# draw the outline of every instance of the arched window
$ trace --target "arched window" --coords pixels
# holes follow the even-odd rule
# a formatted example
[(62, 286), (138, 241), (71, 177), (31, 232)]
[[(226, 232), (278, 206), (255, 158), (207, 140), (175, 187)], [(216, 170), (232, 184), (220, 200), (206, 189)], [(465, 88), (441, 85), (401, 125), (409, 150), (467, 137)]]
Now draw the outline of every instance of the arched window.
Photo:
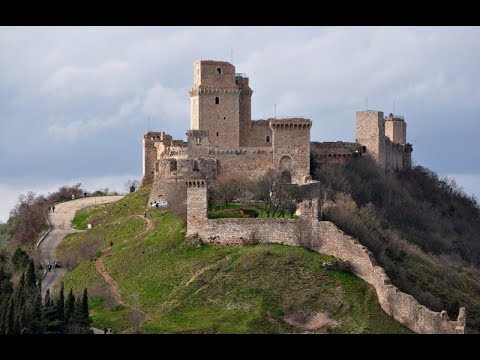
[(216, 70), (219, 75), (221, 75), (221, 68), (217, 68)]
[(266, 142), (269, 143), (270, 141), (270, 136), (266, 136)]
[(217, 138), (219, 135), (219, 133), (217, 131), (216, 134)]
[(219, 97), (215, 97), (215, 104), (219, 104)]

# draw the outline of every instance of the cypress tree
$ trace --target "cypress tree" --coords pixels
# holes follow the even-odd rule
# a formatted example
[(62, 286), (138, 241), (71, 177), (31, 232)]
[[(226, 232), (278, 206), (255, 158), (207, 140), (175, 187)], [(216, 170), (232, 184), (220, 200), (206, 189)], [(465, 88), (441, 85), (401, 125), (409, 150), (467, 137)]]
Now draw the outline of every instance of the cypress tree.
[(0, 301), (5, 300), (6, 296), (12, 293), (13, 291), (13, 284), (11, 280), (9, 275), (5, 272), (3, 267), (4, 266), (0, 267)]
[(61, 332), (63, 332), (65, 324), (65, 311), (64, 307), (65, 303), (64, 296), (64, 286), (63, 282), (62, 282), (59, 296), (57, 300), (56, 307), (57, 314), (56, 319), (60, 322), (61, 326)]
[(6, 303), (7, 303), (5, 298), (3, 298), (1, 302), (0, 300), (0, 334), (4, 334), (5, 333), (6, 311)]
[(66, 324), (70, 324), (70, 322), (73, 322), (73, 318), (75, 309), (75, 297), (73, 294), (73, 292), (71, 288), (70, 290), (66, 300), (65, 307), (65, 320)]
[(5, 330), (5, 334), (13, 334), (15, 330), (14, 327), (14, 310), (15, 304), (13, 296), (11, 296), (9, 300), (8, 307), (6, 315)]
[(23, 313), (25, 309), (24, 307), (25, 303), (25, 273), (22, 273), (20, 280), (16, 287), (14, 291), (14, 299), (13, 318), (14, 320), (12, 329), (10, 333), (19, 333), (21, 329), (22, 325), (22, 319)]
[(41, 278), (37, 287), (35, 291), (35, 297), (31, 307), (30, 316), (30, 333), (36, 334), (41, 333), (42, 310), (41, 286)]
[(85, 287), (84, 289), (81, 306), (82, 310), (82, 315), (81, 317), (83, 325), (89, 327), (92, 321), (89, 316), (88, 297), (87, 290)]
[(50, 306), (51, 301), (50, 298), (50, 291), (48, 288), (45, 294), (44, 301), (44, 307), (46, 307)]
[(26, 288), (30, 290), (31, 290), (35, 289), (36, 285), (36, 280), (35, 269), (33, 259), (31, 259), (29, 265), (27, 272), (26, 281)]

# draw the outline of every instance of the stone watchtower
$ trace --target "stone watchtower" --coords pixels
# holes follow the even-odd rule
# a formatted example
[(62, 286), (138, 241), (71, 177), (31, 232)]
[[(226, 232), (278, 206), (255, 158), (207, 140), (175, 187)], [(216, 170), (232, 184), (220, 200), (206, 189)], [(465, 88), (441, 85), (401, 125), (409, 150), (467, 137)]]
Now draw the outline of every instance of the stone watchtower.
[(388, 118), (385, 119), (385, 134), (392, 142), (404, 145), (406, 144), (406, 123), (403, 117), (397, 116), (390, 114)]
[(209, 135), (209, 141), (211, 145), (230, 148), (236, 148), (240, 146), (240, 95), (241, 91), (236, 81), (235, 67), (231, 64), (227, 62), (207, 60), (197, 60), (194, 64), (194, 84), (190, 92), (191, 102), (191, 130), (201, 130), (208, 131)]
[(356, 142), (362, 144), (365, 148), (365, 152), (374, 158), (383, 169), (385, 166), (385, 122), (382, 111), (365, 110), (365, 111), (356, 111)]

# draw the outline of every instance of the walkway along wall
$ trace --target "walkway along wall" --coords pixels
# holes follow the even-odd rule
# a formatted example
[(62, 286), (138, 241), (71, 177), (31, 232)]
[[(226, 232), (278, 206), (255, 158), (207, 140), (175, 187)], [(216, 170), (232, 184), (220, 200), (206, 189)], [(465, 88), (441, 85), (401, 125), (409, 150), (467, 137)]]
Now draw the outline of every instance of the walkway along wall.
[(318, 220), (318, 199), (309, 200), (302, 202), (300, 219), (242, 219), (238, 218), (222, 219), (208, 219), (207, 192), (207, 186), (204, 180), (186, 181), (187, 191), (187, 235), (198, 235), (203, 241), (231, 245), (243, 244), (245, 240), (253, 240), (263, 243), (279, 243), (295, 246), (305, 246), (322, 253), (334, 256), (342, 260), (350, 262), (354, 273), (375, 288), (382, 309), (396, 320), (413, 331), (424, 334), (463, 334), (465, 330), (466, 317), (465, 308), (461, 307), (456, 321), (450, 321), (446, 311), (437, 312), (432, 311), (417, 302), (414, 297), (402, 292), (392, 284), (386, 273), (376, 262), (372, 253), (355, 239), (347, 235), (330, 222)]

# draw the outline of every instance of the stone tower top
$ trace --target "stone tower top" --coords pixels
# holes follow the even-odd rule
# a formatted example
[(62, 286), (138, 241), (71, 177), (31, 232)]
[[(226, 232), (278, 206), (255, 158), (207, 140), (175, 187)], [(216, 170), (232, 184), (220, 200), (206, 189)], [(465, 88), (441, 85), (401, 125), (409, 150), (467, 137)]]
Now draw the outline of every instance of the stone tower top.
[(235, 66), (225, 61), (203, 60), (198, 60), (194, 62), (194, 81), (192, 90), (202, 88), (214, 88), (218, 89), (222, 88), (232, 88), (237, 89), (238, 87), (235, 81)]

